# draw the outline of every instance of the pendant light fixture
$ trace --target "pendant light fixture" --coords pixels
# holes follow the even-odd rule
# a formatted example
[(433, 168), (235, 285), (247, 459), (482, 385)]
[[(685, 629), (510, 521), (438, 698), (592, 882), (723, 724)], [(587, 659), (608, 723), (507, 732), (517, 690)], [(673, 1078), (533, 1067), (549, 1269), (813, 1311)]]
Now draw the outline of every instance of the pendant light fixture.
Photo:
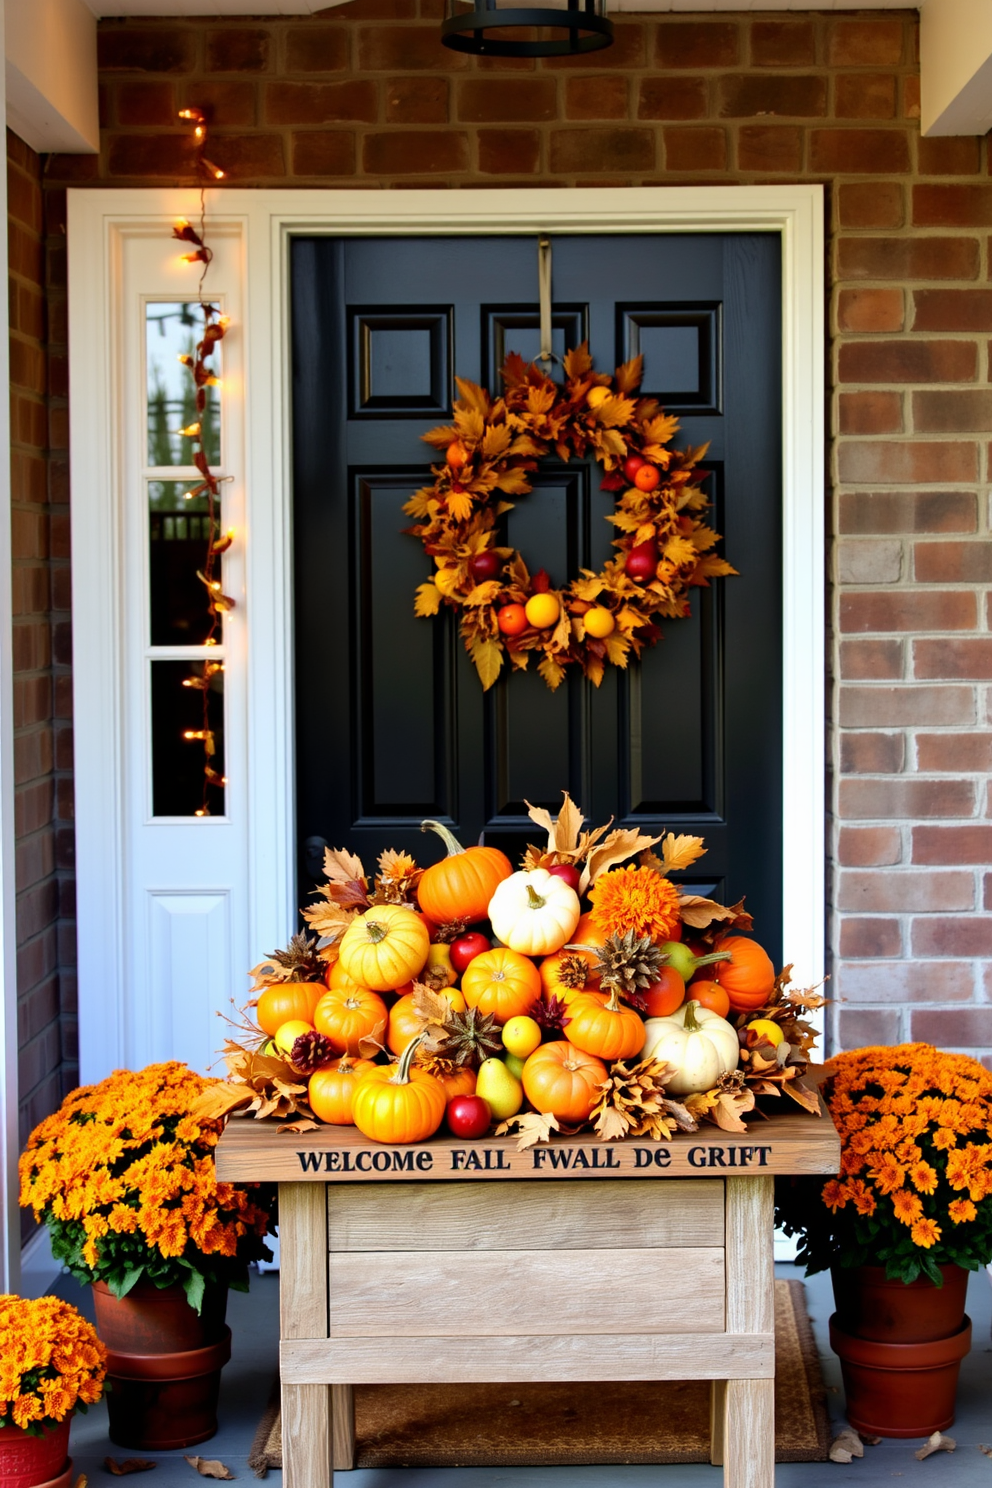
[(540, 5), (521, 4), (519, 0), (445, 0), (446, 12), (442, 27), (442, 43), (454, 50), (485, 56), (514, 57), (564, 56), (590, 52), (610, 46), (613, 41), (613, 26), (606, 13), (606, 0), (546, 0)]

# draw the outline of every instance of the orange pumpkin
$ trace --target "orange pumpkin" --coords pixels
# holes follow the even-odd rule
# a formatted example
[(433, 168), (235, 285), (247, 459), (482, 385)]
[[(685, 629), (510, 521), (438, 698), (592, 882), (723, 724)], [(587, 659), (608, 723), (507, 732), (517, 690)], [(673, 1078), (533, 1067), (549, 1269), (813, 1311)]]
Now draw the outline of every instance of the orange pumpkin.
[(315, 1071), (308, 1083), (308, 1102), (319, 1121), (337, 1125), (353, 1125), (352, 1107), (353, 1097), (360, 1075), (375, 1067), (372, 1061), (345, 1056)]
[(375, 1066), (362, 1075), (355, 1090), (352, 1107), (354, 1124), (370, 1140), (392, 1144), (402, 1144), (425, 1140), (438, 1129), (445, 1114), (446, 1102), (444, 1087), (440, 1081), (424, 1069), (413, 1065), (413, 1057), (423, 1038), (423, 1033), (409, 1043), (397, 1065)]
[(758, 943), (740, 936), (722, 936), (716, 942), (716, 951), (730, 952), (730, 960), (718, 962), (713, 967), (713, 978), (727, 993), (731, 1009), (738, 1012), (751, 1011), (764, 1006), (773, 990), (775, 981), (775, 971), (769, 956)]
[(260, 995), (256, 1009), (256, 1017), (259, 1027), (272, 1038), (285, 1022), (299, 1020), (313, 1026), (315, 1009), (324, 991), (322, 982), (286, 982), (267, 987)]
[(354, 979), (359, 986), (378, 992), (392, 990), (418, 975), (426, 963), (430, 946), (428, 933), (422, 921), (414, 911), (398, 905), (382, 904), (374, 906), (351, 921), (341, 940), (340, 963), (344, 974)]
[(397, 1055), (402, 1054), (408, 1045), (423, 1029), (423, 1021), (416, 1013), (414, 1006), (414, 996), (412, 992), (401, 996), (389, 1011), (386, 1042), (389, 1049)]
[(457, 1066), (449, 1073), (435, 1073), (435, 1078), (439, 1080), (445, 1091), (446, 1104), (458, 1096), (467, 1095), (473, 1095), (476, 1089), (477, 1075), (476, 1071), (468, 1066)]
[[(574, 951), (564, 948), (544, 958), (540, 964), (539, 972), (543, 989), (546, 996), (556, 995), (567, 1003), (581, 992), (588, 992), (598, 989), (600, 980), (599, 963), (594, 951)], [(586, 968), (586, 981), (581, 987), (568, 987), (559, 979), (562, 962), (566, 959), (583, 964)]]
[(469, 1008), (478, 1008), (481, 1014), (493, 1014), (499, 1024), (504, 1024), (512, 1017), (529, 1013), (541, 995), (541, 979), (536, 965), (528, 957), (504, 947), (498, 947), (475, 957), (462, 975), (461, 991)]
[(641, 993), (646, 1005), (646, 1017), (662, 1017), (669, 1016), (677, 1010), (685, 999), (685, 981), (673, 967), (664, 966), (659, 973), (658, 980)]
[(569, 944), (594, 947), (602, 945), (603, 937), (599, 930), (592, 924), (592, 912), (587, 912), (581, 915), (575, 930), (570, 938)]
[(511, 862), (499, 849), (485, 846), (475, 846), (464, 849), (446, 827), (434, 821), (424, 821), (421, 830), (433, 830), (441, 836), (447, 848), (448, 856), (424, 871), (417, 887), (417, 896), (422, 911), (437, 924), (446, 924), (457, 919), (472, 923), (487, 918), (489, 903), (498, 884), (513, 873)]
[(691, 983), (691, 997), (703, 1007), (718, 1014), (719, 1017), (727, 1018), (730, 1011), (730, 999), (725, 989), (716, 981), (702, 979)]
[(614, 990), (605, 1004), (596, 996), (584, 995), (574, 998), (568, 1008), (569, 1018), (566, 1029), (568, 1041), (583, 1052), (607, 1061), (630, 1058), (640, 1053), (646, 1040), (645, 1025), (638, 1012), (621, 1004)]
[(325, 974), (325, 980), (327, 988), (336, 989), (358, 985), (352, 977), (345, 973), (339, 958), (333, 964), (329, 966)]
[(381, 1040), (388, 1016), (385, 1004), (375, 992), (363, 987), (353, 986), (339, 989), (328, 989), (318, 1003), (314, 1015), (316, 1030), (329, 1038), (337, 1054), (358, 1055), (359, 1041), (379, 1031), (377, 1037)]
[(573, 1123), (587, 1120), (598, 1098), (598, 1086), (607, 1079), (606, 1065), (599, 1058), (579, 1049), (568, 1041), (556, 1041), (542, 1045), (530, 1055), (524, 1066), (522, 1079), (526, 1096), (537, 1112), (554, 1115), (561, 1121)]

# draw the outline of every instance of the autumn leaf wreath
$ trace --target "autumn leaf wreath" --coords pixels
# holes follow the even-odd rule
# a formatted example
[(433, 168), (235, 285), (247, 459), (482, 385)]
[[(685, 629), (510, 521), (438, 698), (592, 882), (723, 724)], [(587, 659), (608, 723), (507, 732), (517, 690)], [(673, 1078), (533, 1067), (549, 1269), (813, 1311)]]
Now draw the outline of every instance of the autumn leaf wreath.
[[(706, 473), (697, 468), (708, 446), (678, 450), (670, 447), (679, 425), (652, 397), (636, 397), (642, 376), (642, 357), (633, 358), (611, 376), (596, 372), (585, 342), (563, 358), (563, 385), (512, 352), (502, 368), (505, 393), (494, 400), (484, 388), (459, 378), (453, 425), (438, 426), (421, 437), (444, 454), (444, 462), (432, 467), (433, 483), (417, 491), (403, 507), (436, 570), (416, 591), (415, 614), (434, 616), (444, 604), (459, 612), (462, 637), (485, 690), (494, 684), (507, 656), (513, 668), (526, 669), (532, 652), (540, 653), (538, 671), (551, 690), (558, 688), (569, 665), (578, 665), (597, 687), (608, 663), (622, 668), (661, 637), (657, 618), (684, 618), (690, 614), (690, 590), (737, 571), (713, 550), (721, 537), (703, 519), (710, 504), (699, 483)], [(532, 575), (519, 551), (498, 544), (498, 522), (514, 503), (504, 498), (529, 494), (539, 460), (552, 451), (563, 461), (592, 454), (605, 469), (602, 489), (619, 493), (615, 510), (607, 518), (618, 530), (614, 554), (597, 574), (585, 568), (563, 588), (555, 590), (543, 569)]]

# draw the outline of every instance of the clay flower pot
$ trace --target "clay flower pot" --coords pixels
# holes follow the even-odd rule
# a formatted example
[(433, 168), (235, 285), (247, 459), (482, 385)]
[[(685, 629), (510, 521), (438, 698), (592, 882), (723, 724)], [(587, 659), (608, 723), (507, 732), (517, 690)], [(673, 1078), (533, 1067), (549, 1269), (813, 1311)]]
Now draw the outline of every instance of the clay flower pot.
[(62, 1422), (45, 1430), (41, 1436), (32, 1435), (23, 1429), (11, 1424), (0, 1428), (0, 1488), (49, 1488), (69, 1481), (65, 1474), (72, 1469), (67, 1457), (71, 1416), (67, 1416)]
[(835, 1268), (833, 1272), (836, 1311), (830, 1321), (830, 1343), (840, 1359), (847, 1401), (847, 1417), (853, 1427), (864, 1434), (891, 1437), (923, 1437), (953, 1424), (960, 1363), (971, 1347), (971, 1322), (963, 1315), (968, 1273), (962, 1268), (950, 1265), (941, 1267), (944, 1283), (940, 1288), (924, 1277), (911, 1284), (887, 1280), (883, 1267)]
[(110, 1440), (123, 1447), (161, 1451), (177, 1449), (205, 1441), (216, 1433), (221, 1368), (231, 1356), (231, 1333), (225, 1322), (227, 1288), (208, 1289), (200, 1316), (191, 1308), (180, 1285), (162, 1289), (141, 1282), (119, 1301), (102, 1282), (93, 1284), (98, 1334), (108, 1348), (107, 1376), (113, 1387), (107, 1396)]

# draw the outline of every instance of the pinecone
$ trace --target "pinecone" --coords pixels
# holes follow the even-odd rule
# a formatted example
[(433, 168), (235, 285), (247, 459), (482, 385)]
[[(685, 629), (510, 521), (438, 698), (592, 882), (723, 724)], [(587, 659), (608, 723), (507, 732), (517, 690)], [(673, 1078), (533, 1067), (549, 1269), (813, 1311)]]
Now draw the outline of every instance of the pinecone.
[(480, 1015), (477, 1008), (471, 1008), (463, 1012), (453, 1012), (446, 1026), (448, 1037), (445, 1047), (445, 1058), (450, 1057), (457, 1065), (478, 1064), (503, 1048), (499, 1026), (492, 1014)]
[(299, 1036), (292, 1045), (289, 1062), (297, 1073), (308, 1076), (337, 1057), (331, 1039), (314, 1029)]
[(293, 980), (304, 981), (322, 981), (325, 967), (318, 955), (318, 942), (316, 937), (309, 937), (302, 931), (293, 936), (285, 949), (270, 952), (268, 957), (281, 968), (290, 972)]
[(569, 1018), (567, 1012), (567, 1006), (564, 1000), (556, 994), (552, 994), (546, 999), (542, 998), (531, 1011), (530, 1015), (546, 1031), (564, 1031)]
[(557, 978), (561, 985), (571, 990), (579, 990), (585, 988), (589, 982), (591, 969), (587, 958), (581, 955), (572, 953), (563, 957), (557, 969)]
[(620, 995), (628, 996), (639, 988), (645, 988), (656, 982), (664, 962), (663, 955), (648, 937), (637, 938), (631, 929), (622, 935), (612, 934), (596, 952), (602, 967), (601, 985), (603, 989), (616, 988)]

